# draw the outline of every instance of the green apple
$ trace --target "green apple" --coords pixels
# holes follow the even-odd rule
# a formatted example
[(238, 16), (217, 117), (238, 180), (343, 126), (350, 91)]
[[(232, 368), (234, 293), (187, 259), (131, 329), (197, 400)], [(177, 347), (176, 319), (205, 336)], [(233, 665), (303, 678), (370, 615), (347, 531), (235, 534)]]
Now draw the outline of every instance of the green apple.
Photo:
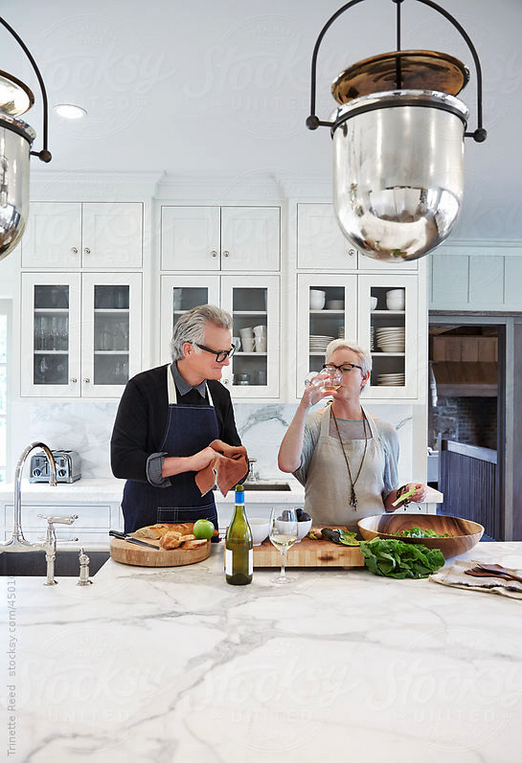
[(193, 533), (196, 539), (211, 539), (215, 531), (214, 524), (210, 521), (206, 519), (198, 519), (194, 524), (193, 529)]

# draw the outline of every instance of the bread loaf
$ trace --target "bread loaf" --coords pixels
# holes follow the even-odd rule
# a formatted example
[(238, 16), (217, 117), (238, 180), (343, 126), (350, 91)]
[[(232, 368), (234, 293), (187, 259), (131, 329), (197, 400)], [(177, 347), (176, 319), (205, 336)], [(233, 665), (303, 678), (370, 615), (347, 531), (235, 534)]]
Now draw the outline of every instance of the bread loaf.
[(137, 538), (146, 538), (159, 539), (170, 532), (178, 532), (182, 535), (191, 534), (193, 529), (193, 523), (171, 524), (160, 523), (153, 525), (140, 528), (133, 533), (133, 536)]
[(184, 537), (180, 532), (174, 531), (165, 533), (160, 539), (159, 544), (160, 548), (167, 550), (178, 548), (182, 543), (182, 538)]

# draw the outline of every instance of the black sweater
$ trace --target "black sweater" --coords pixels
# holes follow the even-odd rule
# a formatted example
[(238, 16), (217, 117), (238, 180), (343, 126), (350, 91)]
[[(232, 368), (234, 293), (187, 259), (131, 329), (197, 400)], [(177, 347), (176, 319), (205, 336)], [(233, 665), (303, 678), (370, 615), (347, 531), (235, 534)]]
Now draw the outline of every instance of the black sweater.
[[(111, 439), (111, 466), (114, 477), (122, 479), (147, 480), (146, 467), (149, 456), (159, 452), (167, 421), (168, 407), (167, 380), (167, 364), (141, 373), (130, 379), (123, 393), (118, 409)], [(229, 392), (219, 381), (209, 380), (207, 382), (216, 411), (219, 427), (219, 439), (230, 445), (240, 445), (241, 441), (237, 432), (232, 404)], [(178, 391), (178, 400), (191, 404), (205, 404), (206, 402), (197, 391), (193, 390), (181, 397)]]

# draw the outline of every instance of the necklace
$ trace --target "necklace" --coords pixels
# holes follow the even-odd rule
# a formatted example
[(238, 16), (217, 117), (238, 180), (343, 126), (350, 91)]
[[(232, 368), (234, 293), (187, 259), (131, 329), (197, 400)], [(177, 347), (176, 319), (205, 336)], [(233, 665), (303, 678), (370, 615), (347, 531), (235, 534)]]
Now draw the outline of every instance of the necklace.
[(355, 490), (355, 486), (361, 473), (367, 451), (368, 437), (366, 426), (367, 426), (367, 420), (363, 409), (361, 407), (361, 411), (363, 415), (363, 428), (365, 440), (364, 449), (360, 464), (355, 479), (353, 479), (349, 461), (344, 448), (339, 429), (336, 417), (332, 407), (331, 412), (335, 425), (345, 461), (350, 481), (351, 490), (350, 505), (357, 511), (357, 498)]

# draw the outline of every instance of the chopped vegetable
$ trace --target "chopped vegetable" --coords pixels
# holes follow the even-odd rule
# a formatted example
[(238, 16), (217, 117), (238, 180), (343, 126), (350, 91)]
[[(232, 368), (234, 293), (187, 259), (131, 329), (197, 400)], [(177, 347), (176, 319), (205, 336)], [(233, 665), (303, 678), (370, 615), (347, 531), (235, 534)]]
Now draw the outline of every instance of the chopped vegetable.
[(375, 574), (399, 579), (408, 578), (424, 578), (435, 572), (444, 565), (445, 561), (443, 554), (439, 549), (429, 549), (421, 544), (407, 544), (400, 540), (375, 538), (367, 542), (361, 542), (360, 547), (365, 559), (365, 563), (369, 570)]
[(438, 533), (432, 529), (428, 528), (423, 529), (417, 526), (399, 531), (394, 534), (399, 537), (419, 537), (436, 538), (453, 537), (450, 533)]

